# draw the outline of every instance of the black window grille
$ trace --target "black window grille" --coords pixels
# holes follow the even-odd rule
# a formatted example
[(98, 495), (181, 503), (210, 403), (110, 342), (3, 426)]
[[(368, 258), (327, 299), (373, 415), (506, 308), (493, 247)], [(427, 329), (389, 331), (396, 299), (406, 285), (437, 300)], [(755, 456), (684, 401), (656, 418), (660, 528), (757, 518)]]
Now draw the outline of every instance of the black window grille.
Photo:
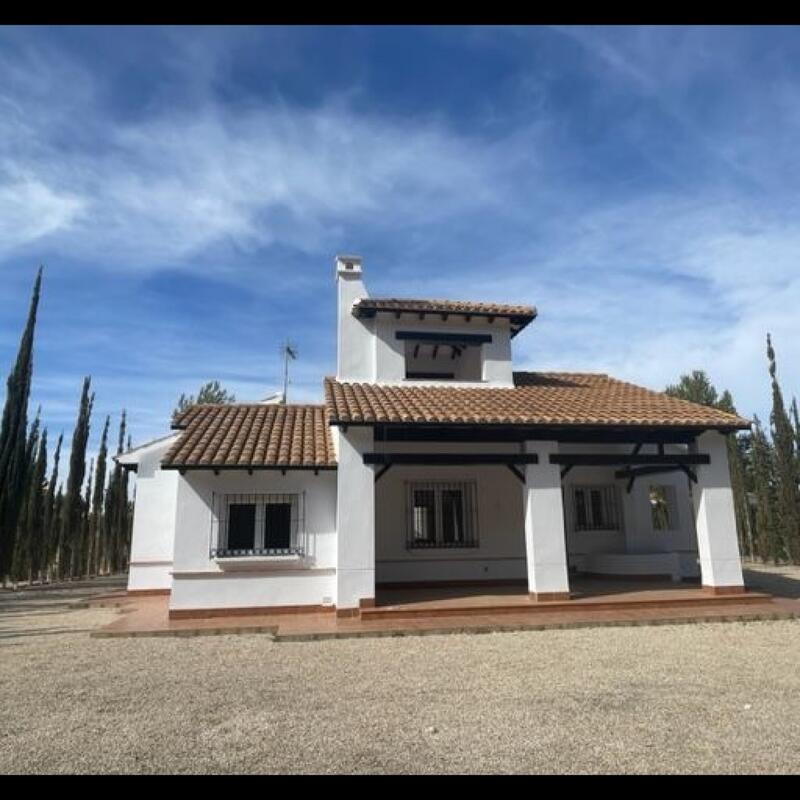
[(616, 531), (621, 529), (621, 514), (616, 486), (591, 486), (572, 487), (574, 515), (574, 530), (579, 531)]
[(415, 482), (407, 484), (408, 521), (407, 526), (407, 545), (408, 549), (425, 548), (449, 548), (478, 547), (476, 489), (475, 482), (448, 483), (444, 482)]
[(215, 495), (214, 502), (215, 509), (210, 550), (212, 558), (260, 556), (304, 555), (306, 551), (305, 534), (305, 493), (289, 494), (233, 494)]

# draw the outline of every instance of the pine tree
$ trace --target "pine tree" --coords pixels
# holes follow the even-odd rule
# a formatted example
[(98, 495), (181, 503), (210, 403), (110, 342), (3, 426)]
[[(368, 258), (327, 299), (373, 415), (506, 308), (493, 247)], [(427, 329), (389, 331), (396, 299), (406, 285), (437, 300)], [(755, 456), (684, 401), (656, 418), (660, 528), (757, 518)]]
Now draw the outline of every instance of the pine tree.
[(680, 376), (678, 384), (666, 386), (665, 394), (707, 406), (718, 407), (718, 394), (716, 389), (711, 383), (705, 372), (701, 370), (694, 370), (689, 374)]
[(89, 434), (91, 413), (95, 394), (89, 395), (91, 380), (88, 376), (84, 379), (79, 406), (79, 410), (73, 435), (70, 456), (70, 467), (64, 504), (63, 533), (61, 538), (63, 543), (62, 552), (63, 560), (60, 564), (61, 577), (74, 576), (80, 572), (81, 557), (82, 507), (81, 491), (83, 486), (86, 467), (86, 448)]
[(783, 553), (775, 517), (774, 468), (774, 461), (772, 448), (764, 432), (759, 418), (754, 415), (751, 445), (752, 453), (752, 481), (755, 504), (755, 542), (758, 556), (765, 561), (770, 560), (775, 564), (782, 558)]
[(35, 280), (25, 328), (22, 335), (15, 364), (10, 373), (7, 382), (7, 391), (0, 430), (0, 579), (5, 580), (11, 566), (26, 477), (25, 449), (27, 436), (27, 410), (32, 378), (34, 332), (41, 288), (42, 270), (40, 266)]
[(59, 517), (56, 512), (55, 506), (61, 448), (63, 441), (63, 431), (59, 436), (54, 454), (53, 468), (47, 484), (47, 489), (44, 501), (43, 541), (42, 547), (43, 551), (41, 569), (43, 579), (49, 579), (51, 569), (58, 557), (59, 527)]
[(772, 408), (770, 418), (774, 454), (776, 505), (776, 520), (780, 537), (786, 554), (793, 563), (800, 563), (800, 496), (798, 492), (795, 444), (795, 434), (784, 405), (782, 394), (776, 375), (776, 361), (770, 335), (767, 333), (767, 352), (772, 388)]

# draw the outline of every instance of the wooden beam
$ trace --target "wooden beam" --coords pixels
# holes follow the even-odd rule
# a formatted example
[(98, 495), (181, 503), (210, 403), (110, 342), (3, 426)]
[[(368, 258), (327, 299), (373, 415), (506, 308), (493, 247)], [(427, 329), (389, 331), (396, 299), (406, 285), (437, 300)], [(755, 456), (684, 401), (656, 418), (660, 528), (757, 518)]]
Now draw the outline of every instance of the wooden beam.
[(491, 334), (469, 333), (440, 333), (432, 331), (395, 331), (395, 338), (398, 340), (405, 340), (425, 342), (433, 342), (441, 344), (445, 344), (456, 343), (464, 345), (476, 345), (489, 343), (493, 340)]
[(515, 465), (511, 464), (507, 464), (508, 469), (519, 479), (521, 483), (525, 484), (525, 476)]
[(363, 464), (427, 465), (455, 465), (534, 464), (538, 463), (538, 455), (533, 453), (402, 453), (368, 452), (363, 455)]
[(420, 348), (420, 344), (418, 343), (414, 346), (413, 357), (415, 360), (418, 356)]
[(559, 453), (550, 455), (550, 464), (593, 466), (612, 466), (617, 464), (638, 465), (678, 464), (694, 465), (710, 463), (710, 457), (706, 454), (697, 453), (675, 454), (599, 454), (595, 453), (567, 454)]
[(434, 360), (436, 359), (438, 354), (439, 347), (438, 343), (433, 346), (432, 355), (432, 359)]
[(632, 476), (637, 477), (646, 475), (661, 474), (680, 470), (684, 469), (685, 465), (674, 464), (672, 465), (664, 465), (642, 466), (626, 468), (615, 472), (615, 478), (620, 479), (628, 478)]
[(375, 475), (375, 482), (377, 483), (384, 474), (391, 468), (392, 464), (385, 464)]

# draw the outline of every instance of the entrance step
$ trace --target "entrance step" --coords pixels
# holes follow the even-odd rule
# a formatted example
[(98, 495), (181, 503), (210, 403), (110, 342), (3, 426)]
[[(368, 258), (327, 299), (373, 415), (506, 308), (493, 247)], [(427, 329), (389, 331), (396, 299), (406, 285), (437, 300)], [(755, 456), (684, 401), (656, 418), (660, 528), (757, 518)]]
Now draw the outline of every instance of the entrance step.
[(426, 601), (381, 605), (379, 596), (377, 607), (361, 609), (361, 620), (429, 618), (434, 617), (457, 617), (504, 614), (563, 612), (618, 611), (638, 609), (735, 606), (771, 603), (772, 599), (768, 594), (750, 591), (734, 595), (708, 595), (698, 592), (690, 595), (686, 594), (670, 597), (668, 592), (653, 592), (653, 597), (642, 596), (617, 599), (577, 597), (568, 601), (533, 601), (523, 595), (511, 599), (498, 597), (497, 603), (480, 603), (470, 602), (469, 598), (449, 598), (439, 602), (430, 600)]

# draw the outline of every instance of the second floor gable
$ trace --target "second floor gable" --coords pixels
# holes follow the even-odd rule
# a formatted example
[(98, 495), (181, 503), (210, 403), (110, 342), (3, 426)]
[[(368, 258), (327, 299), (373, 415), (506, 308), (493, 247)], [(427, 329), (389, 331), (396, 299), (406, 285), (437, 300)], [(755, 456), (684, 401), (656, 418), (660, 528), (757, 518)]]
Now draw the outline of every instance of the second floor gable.
[(338, 324), (337, 329), (337, 378), (342, 381), (356, 381), (392, 384), (452, 384), (470, 386), (513, 387), (511, 339), (536, 317), (536, 310), (531, 306), (460, 301), (370, 297), (364, 284), (361, 262), (356, 256), (342, 256), (337, 259)]

